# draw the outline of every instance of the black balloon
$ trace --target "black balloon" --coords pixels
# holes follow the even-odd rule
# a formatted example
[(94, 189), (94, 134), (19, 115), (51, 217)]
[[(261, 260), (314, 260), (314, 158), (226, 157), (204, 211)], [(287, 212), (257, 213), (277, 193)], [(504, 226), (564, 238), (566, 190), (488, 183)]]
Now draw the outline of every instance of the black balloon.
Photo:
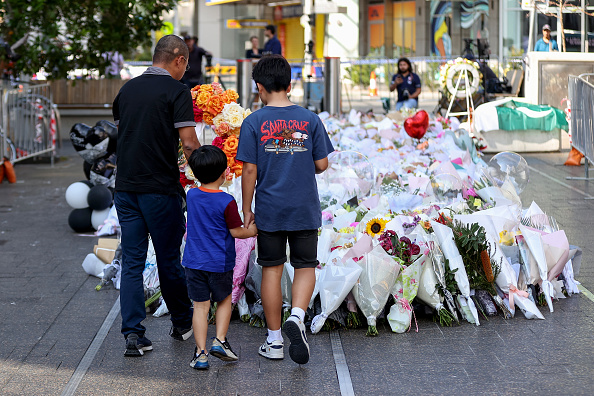
[(70, 137), (72, 143), (76, 151), (88, 162), (92, 163), (96, 160), (108, 154), (107, 149), (110, 141), (110, 137), (103, 127), (89, 127), (88, 125), (81, 123), (77, 123), (71, 128)]
[(96, 185), (90, 189), (87, 198), (88, 203), (90, 208), (94, 210), (100, 210), (107, 209), (111, 205), (113, 197), (111, 192), (106, 186), (102, 185)]
[(115, 168), (116, 170), (116, 165), (117, 157), (115, 152), (107, 157), (99, 160), (94, 163), (91, 168), (91, 171), (97, 174), (97, 175), (109, 178), (113, 175)]
[(109, 144), (107, 150), (108, 154), (114, 153), (116, 152), (117, 142), (118, 130), (116, 125), (106, 120), (101, 120), (96, 123), (96, 127), (102, 127), (109, 137)]
[(85, 232), (94, 231), (91, 221), (92, 209), (90, 208), (86, 208), (82, 209), (76, 209), (72, 210), (68, 218), (68, 223), (71, 228), (76, 232)]
[(90, 178), (90, 173), (92, 166), (93, 165), (86, 161), (83, 161), (83, 171), (88, 181)]

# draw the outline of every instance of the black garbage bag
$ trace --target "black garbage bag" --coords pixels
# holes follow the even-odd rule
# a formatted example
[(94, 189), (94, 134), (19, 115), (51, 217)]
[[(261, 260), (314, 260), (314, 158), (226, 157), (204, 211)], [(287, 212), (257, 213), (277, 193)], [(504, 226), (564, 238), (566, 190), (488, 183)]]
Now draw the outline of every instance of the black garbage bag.
[(70, 137), (72, 143), (75, 149), (84, 160), (90, 163), (92, 163), (108, 154), (107, 148), (108, 148), (110, 139), (109, 135), (103, 127), (89, 127), (88, 125), (81, 123), (77, 123), (71, 128)]

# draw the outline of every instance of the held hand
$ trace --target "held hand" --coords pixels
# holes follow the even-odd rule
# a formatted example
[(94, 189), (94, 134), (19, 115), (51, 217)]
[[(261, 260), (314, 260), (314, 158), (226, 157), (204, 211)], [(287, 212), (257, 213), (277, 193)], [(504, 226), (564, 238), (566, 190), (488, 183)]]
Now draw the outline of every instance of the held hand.
[(252, 232), (254, 234), (251, 236), (256, 236), (258, 232), (255, 222), (251, 222), (248, 227), (248, 230)]
[(403, 79), (399, 76), (397, 76), (395, 80), (396, 85), (400, 85), (403, 81)]
[(250, 210), (245, 210), (243, 211), (244, 217), (244, 227), (247, 228), (253, 223), (254, 223), (255, 219), (254, 213)]

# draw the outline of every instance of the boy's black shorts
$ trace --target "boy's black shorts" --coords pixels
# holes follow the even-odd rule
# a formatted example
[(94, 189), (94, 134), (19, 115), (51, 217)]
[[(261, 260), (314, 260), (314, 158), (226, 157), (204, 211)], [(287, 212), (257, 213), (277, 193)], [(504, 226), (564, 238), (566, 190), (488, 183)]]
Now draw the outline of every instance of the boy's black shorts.
[(191, 300), (197, 302), (211, 301), (218, 302), (222, 301), (230, 295), (232, 291), (233, 275), (233, 270), (225, 272), (219, 273), (200, 270), (197, 269), (185, 268), (187, 283), (188, 295)]
[(259, 230), (257, 235), (258, 257), (258, 263), (264, 267), (269, 267), (281, 265), (287, 261), (286, 248), (286, 244), (288, 239), (290, 251), (290, 260), (293, 267), (297, 269), (304, 268), (314, 268), (318, 265), (317, 254), (317, 246), (318, 232), (315, 228), (314, 230), (286, 231), (278, 231), (270, 232)]

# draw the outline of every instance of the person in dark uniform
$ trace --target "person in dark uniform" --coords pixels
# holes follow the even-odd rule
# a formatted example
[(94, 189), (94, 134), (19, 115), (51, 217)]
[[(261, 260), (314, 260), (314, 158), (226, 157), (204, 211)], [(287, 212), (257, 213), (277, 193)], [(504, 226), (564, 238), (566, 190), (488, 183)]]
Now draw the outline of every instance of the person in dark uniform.
[(181, 81), (189, 87), (190, 89), (197, 85), (205, 83), (204, 80), (202, 70), (202, 60), (204, 56), (212, 56), (211, 53), (202, 48), (197, 45), (197, 37), (192, 37), (188, 35), (183, 37), (189, 51), (189, 62), (188, 60), (189, 69), (185, 73)]

